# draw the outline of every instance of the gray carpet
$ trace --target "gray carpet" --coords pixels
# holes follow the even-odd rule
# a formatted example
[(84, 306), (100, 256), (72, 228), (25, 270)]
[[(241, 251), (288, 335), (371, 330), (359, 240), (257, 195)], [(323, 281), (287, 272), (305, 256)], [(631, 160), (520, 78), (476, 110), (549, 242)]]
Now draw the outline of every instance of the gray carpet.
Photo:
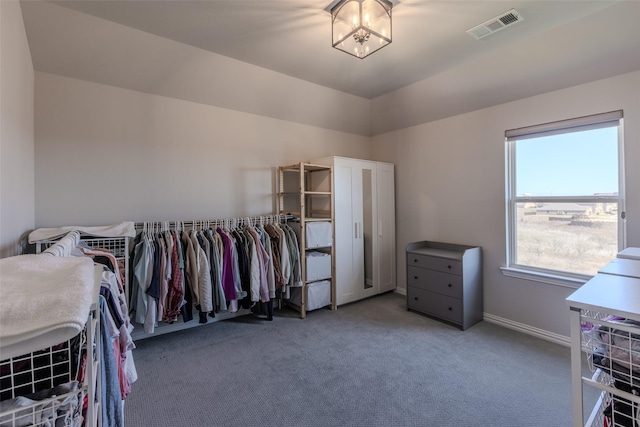
[(571, 425), (570, 352), (568, 348), (485, 322), (464, 331), (406, 310), (404, 296), (391, 293), (341, 307), (335, 312), (323, 309), (312, 312), (302, 321), (292, 309), (278, 310), (272, 323), (247, 316), (140, 341), (134, 353), (139, 378), (125, 404), (126, 426), (452, 426), (565, 427)]

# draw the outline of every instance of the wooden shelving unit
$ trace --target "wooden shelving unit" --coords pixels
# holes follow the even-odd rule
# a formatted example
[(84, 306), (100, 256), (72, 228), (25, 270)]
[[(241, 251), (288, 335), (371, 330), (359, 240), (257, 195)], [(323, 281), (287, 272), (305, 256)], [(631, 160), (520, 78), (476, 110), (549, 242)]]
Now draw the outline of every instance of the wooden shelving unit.
[[(289, 304), (300, 311), (300, 316), (304, 319), (309, 308), (308, 300), (309, 285), (321, 281), (317, 279), (308, 280), (307, 256), (310, 251), (317, 251), (331, 256), (331, 267), (330, 276), (322, 279), (330, 281), (330, 300), (329, 305), (332, 310), (336, 310), (335, 261), (333, 243), (335, 239), (334, 216), (334, 209), (332, 196), (333, 180), (333, 166), (320, 165), (302, 162), (292, 165), (279, 167), (278, 209), (280, 214), (290, 214), (299, 219), (299, 229), (298, 238), (300, 246), (302, 287), (301, 292), (300, 305)], [(308, 240), (307, 232), (309, 225), (314, 223), (323, 223), (330, 224), (330, 239), (318, 246)], [(312, 310), (320, 307), (311, 307)]]

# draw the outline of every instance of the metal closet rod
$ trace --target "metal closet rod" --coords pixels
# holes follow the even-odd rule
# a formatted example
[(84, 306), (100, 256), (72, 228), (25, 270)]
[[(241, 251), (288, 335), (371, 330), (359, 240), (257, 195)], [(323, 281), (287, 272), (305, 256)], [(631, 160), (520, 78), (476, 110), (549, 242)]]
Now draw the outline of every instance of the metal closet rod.
[(295, 219), (296, 217), (291, 214), (273, 214), (269, 215), (236, 217), (226, 218), (191, 220), (161, 221), (151, 221), (137, 222), (133, 225), (138, 232), (146, 229), (192, 228), (198, 229), (207, 228), (214, 226), (228, 226), (232, 227), (250, 224), (251, 225), (256, 225), (281, 222)]

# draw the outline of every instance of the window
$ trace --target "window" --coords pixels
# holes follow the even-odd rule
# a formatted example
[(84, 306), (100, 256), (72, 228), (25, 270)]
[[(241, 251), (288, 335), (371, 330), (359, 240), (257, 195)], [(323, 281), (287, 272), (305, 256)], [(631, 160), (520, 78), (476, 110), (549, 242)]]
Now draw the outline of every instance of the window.
[(503, 270), (505, 274), (520, 276), (546, 281), (557, 281), (562, 284), (585, 281), (613, 258), (624, 246), (624, 195), (622, 111), (613, 112), (506, 131), (507, 162), (507, 268)]

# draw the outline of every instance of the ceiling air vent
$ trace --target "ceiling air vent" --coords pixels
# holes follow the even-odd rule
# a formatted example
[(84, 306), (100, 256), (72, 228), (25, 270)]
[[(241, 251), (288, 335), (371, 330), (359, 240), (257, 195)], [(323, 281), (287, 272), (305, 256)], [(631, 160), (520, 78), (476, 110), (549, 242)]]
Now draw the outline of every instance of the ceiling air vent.
[(469, 35), (479, 40), (504, 28), (525, 20), (514, 8), (504, 13), (481, 24), (466, 31)]

